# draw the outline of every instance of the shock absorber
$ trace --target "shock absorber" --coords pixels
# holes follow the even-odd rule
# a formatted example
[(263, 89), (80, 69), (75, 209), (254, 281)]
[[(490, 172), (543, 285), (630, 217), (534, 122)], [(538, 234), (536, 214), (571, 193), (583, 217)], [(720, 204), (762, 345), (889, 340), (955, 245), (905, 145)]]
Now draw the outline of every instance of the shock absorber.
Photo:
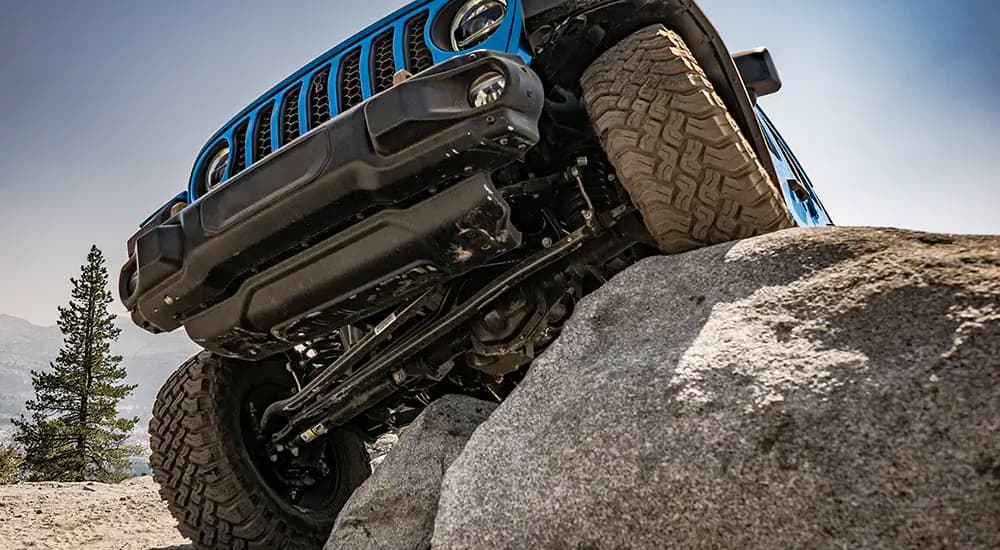
[(601, 161), (582, 156), (576, 159), (575, 163), (567, 172), (567, 183), (560, 188), (557, 197), (556, 214), (564, 230), (571, 231), (585, 225), (583, 211), (593, 209), (596, 213), (610, 210), (617, 204), (614, 189), (615, 176), (613, 170), (609, 170)]

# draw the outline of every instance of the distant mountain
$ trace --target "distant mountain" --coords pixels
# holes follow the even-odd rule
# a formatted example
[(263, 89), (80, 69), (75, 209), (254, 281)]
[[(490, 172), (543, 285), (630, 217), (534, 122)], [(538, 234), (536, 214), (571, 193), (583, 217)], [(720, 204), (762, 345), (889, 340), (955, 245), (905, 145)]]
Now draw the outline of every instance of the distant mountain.
[[(148, 448), (148, 421), (156, 393), (169, 375), (185, 360), (199, 350), (182, 331), (154, 336), (134, 326), (128, 319), (120, 318), (115, 323), (123, 330), (112, 350), (123, 357), (123, 364), (127, 372), (127, 382), (138, 386), (133, 395), (122, 402), (121, 416), (140, 416), (140, 421), (136, 428), (135, 439)], [(13, 432), (9, 420), (24, 412), (24, 402), (33, 396), (30, 371), (47, 369), (62, 345), (62, 336), (57, 326), (42, 327), (13, 316), (0, 314), (0, 439), (8, 439)]]

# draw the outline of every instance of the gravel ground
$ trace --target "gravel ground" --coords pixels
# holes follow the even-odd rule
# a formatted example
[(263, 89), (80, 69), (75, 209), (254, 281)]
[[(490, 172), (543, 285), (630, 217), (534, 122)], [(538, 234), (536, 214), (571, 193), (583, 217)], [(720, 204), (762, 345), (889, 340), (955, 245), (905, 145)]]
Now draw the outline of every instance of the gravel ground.
[(150, 476), (128, 479), (120, 484), (85, 483), (26, 483), (0, 487), (0, 550), (35, 549), (164, 550), (191, 550), (191, 545), (176, 531), (176, 524), (157, 492), (157, 487)]

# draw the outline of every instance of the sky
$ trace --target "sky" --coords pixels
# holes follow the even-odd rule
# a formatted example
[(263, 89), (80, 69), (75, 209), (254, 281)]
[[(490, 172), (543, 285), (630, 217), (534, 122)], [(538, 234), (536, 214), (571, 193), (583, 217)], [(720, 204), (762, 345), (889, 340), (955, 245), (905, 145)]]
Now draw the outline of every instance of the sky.
[[(125, 242), (146, 215), (185, 187), (194, 158), (208, 136), (263, 91), (352, 33), (404, 3), (386, 0), (144, 0), (0, 0), (0, 311), (40, 324), (52, 324), (91, 243), (105, 250), (113, 280), (125, 257)], [(785, 85), (782, 91), (761, 101), (806, 169), (836, 224), (873, 225), (959, 233), (1000, 233), (1000, 186), (994, 173), (1000, 151), (1000, 2), (985, 0), (704, 0), (700, 2), (733, 52), (763, 45), (770, 47)]]

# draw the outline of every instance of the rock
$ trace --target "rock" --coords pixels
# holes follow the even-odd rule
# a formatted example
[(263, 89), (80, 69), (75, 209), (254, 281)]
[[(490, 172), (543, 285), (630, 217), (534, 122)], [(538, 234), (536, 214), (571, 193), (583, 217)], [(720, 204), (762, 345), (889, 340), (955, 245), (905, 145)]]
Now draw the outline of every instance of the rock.
[(351, 497), (338, 517), (324, 550), (416, 550), (429, 548), (442, 478), (447, 467), (461, 451), (469, 437), (495, 408), (496, 404), (461, 395), (448, 395), (434, 402), (409, 426), (404, 430), (373, 474)]
[(435, 550), (595, 548), (999, 548), (1000, 540), (1000, 238), (927, 234), (886, 229), (832, 228), (787, 231), (674, 256), (650, 258), (625, 271), (581, 303), (559, 339), (536, 362), (522, 384), (474, 434), (445, 476), (433, 540)]
[(368, 451), (371, 458), (370, 464), (373, 470), (379, 466), (384, 460), (386, 456), (398, 440), (398, 434), (390, 432), (380, 435), (374, 443), (368, 447)]

